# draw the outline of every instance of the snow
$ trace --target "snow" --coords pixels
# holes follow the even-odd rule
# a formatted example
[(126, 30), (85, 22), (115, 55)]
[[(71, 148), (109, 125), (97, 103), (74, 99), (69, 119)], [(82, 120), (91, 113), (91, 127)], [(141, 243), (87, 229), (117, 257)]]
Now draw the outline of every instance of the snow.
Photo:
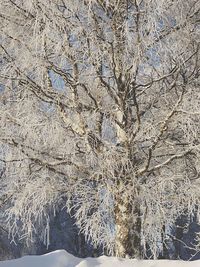
[(102, 267), (157, 267), (200, 267), (200, 260), (195, 261), (191, 262), (178, 261), (166, 260), (141, 260), (141, 261), (134, 259), (118, 259), (120, 258), (102, 256), (98, 258), (89, 258), (83, 259), (75, 257), (63, 250), (57, 250), (59, 251), (52, 252), (44, 255), (38, 256), (26, 256), (19, 259), (0, 262), (0, 267), (93, 267), (97, 266)]

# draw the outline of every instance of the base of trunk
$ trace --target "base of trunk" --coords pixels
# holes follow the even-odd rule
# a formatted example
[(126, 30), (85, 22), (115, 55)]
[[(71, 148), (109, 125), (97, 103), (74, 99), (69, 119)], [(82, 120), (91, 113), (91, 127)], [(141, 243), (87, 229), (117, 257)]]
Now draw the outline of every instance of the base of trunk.
[(133, 258), (141, 258), (141, 236), (140, 238), (141, 230), (141, 224), (139, 208), (135, 207), (133, 211), (133, 209), (130, 205), (125, 199), (119, 201), (119, 199), (116, 204), (115, 213), (116, 231), (115, 255), (118, 257), (126, 258), (124, 257)]

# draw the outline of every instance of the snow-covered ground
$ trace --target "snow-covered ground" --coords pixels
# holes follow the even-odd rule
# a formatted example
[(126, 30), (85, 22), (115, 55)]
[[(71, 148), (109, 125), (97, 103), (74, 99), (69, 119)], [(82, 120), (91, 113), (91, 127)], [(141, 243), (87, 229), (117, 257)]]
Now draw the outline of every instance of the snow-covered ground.
[(26, 256), (22, 258), (14, 260), (4, 261), (0, 262), (0, 267), (93, 267), (97, 266), (106, 267), (161, 267), (200, 267), (200, 260), (195, 261), (191, 262), (178, 261), (164, 260), (143, 260), (141, 261), (133, 259), (132, 260), (126, 259), (118, 259), (120, 258), (102, 256), (98, 258), (89, 258), (83, 259), (77, 258), (63, 250), (57, 250), (59, 251), (52, 252), (45, 255), (39, 256)]

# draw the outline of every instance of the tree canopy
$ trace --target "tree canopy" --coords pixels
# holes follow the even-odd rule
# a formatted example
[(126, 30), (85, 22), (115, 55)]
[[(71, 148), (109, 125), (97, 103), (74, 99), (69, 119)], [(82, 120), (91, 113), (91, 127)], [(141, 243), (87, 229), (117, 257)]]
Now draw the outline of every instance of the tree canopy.
[(8, 221), (11, 234), (31, 238), (32, 233), (38, 229), (38, 225), (43, 226), (48, 237), (50, 215), (61, 205), (65, 205), (75, 218), (79, 227), (94, 244), (103, 246), (111, 253), (121, 256), (145, 256), (146, 250), (150, 248), (155, 257), (160, 249), (160, 240), (167, 234), (164, 226), (173, 224), (177, 217), (186, 212), (192, 215), (199, 205), (200, 135), (199, 119), (200, 115), (199, 63), (199, 1), (166, 0), (24, 0), (0, 0), (0, 100), (0, 132), (2, 177), (0, 183), (1, 205), (6, 205), (5, 214)]

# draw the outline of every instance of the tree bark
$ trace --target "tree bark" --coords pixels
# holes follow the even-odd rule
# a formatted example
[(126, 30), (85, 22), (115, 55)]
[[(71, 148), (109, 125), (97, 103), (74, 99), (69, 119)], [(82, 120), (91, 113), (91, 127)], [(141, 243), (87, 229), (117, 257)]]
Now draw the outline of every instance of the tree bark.
[(115, 214), (116, 232), (115, 253), (117, 257), (119, 257), (126, 258), (124, 257), (133, 258), (141, 258), (141, 246), (140, 248), (141, 240), (141, 226), (140, 211), (139, 206), (137, 203), (134, 207), (130, 205), (130, 200), (128, 200), (128, 197), (121, 195), (116, 198)]
[(164, 259), (168, 259), (170, 258), (169, 254), (169, 250), (166, 239), (166, 229), (165, 225), (163, 225), (162, 230), (161, 236), (162, 240), (163, 251), (162, 252), (162, 258)]

